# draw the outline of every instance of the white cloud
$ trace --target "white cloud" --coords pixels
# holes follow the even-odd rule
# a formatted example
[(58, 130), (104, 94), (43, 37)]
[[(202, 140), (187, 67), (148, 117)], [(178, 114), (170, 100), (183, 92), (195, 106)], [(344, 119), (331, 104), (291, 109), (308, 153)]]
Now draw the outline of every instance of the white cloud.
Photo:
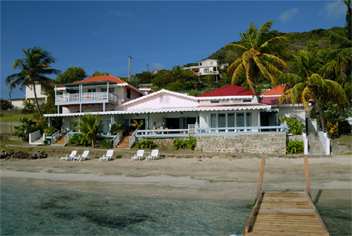
[(282, 22), (286, 22), (290, 20), (294, 17), (299, 13), (299, 9), (297, 8), (293, 8), (286, 10), (281, 13), (279, 17), (279, 20)]
[(327, 16), (332, 17), (337, 17), (341, 16), (345, 14), (345, 6), (343, 2), (343, 0), (333, 0), (328, 2), (327, 2), (324, 7), (324, 10), (327, 15)]

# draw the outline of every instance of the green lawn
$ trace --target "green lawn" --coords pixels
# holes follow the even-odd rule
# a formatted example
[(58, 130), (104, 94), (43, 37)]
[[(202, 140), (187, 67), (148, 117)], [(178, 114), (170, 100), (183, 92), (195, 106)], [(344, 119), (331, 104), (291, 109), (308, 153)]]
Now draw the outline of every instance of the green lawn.
[(24, 117), (28, 118), (32, 118), (34, 114), (33, 113), (29, 114), (24, 114), (20, 112), (22, 111), (2, 111), (0, 114), (0, 122), (19, 122), (21, 118), (25, 118)]

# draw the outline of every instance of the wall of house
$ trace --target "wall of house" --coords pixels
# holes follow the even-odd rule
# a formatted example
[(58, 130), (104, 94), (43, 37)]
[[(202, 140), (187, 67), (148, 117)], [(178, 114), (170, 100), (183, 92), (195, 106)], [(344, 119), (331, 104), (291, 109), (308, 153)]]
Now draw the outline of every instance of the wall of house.
[(253, 133), (233, 135), (213, 136), (197, 137), (197, 143), (196, 150), (206, 152), (215, 152), (238, 153), (245, 153), (281, 155), (286, 155), (286, 133), (282, 132), (279, 133), (275, 132), (266, 132), (264, 133)]
[(189, 107), (195, 107), (199, 104), (195, 101), (177, 96), (172, 95), (168, 94), (161, 94), (158, 96), (153, 96), (148, 99), (141, 100), (136, 102), (132, 104), (126, 105), (125, 109), (126, 111), (135, 110), (145, 110), (158, 109), (168, 108)]
[[(33, 99), (35, 98), (34, 94), (34, 90), (32, 85), (29, 85), (25, 87), (25, 98), (28, 99)], [(45, 100), (47, 96), (46, 95), (44, 90), (43, 90), (41, 85), (40, 84), (36, 84), (35, 86), (36, 90), (37, 98), (45, 98)]]
[(14, 108), (19, 109), (23, 109), (24, 107), (24, 100), (26, 99), (13, 99), (15, 100), (10, 100), (10, 101)]

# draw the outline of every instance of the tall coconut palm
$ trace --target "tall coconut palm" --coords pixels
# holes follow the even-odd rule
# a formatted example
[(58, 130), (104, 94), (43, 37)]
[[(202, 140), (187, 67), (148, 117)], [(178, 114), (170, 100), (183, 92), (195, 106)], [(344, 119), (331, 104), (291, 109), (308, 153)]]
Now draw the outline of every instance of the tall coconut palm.
[(97, 137), (101, 129), (101, 121), (99, 118), (99, 117), (92, 115), (84, 115), (80, 120), (79, 124), (79, 128), (81, 133), (81, 137), (88, 143), (91, 143), (92, 147), (95, 148)]
[(341, 85), (337, 82), (329, 79), (325, 79), (320, 75), (316, 73), (313, 73), (304, 80), (295, 84), (294, 86), (285, 91), (285, 94), (281, 97), (281, 101), (289, 101), (294, 104), (297, 103), (302, 103), (307, 111), (309, 107), (309, 102), (313, 101), (315, 102), (315, 106), (318, 111), (318, 113), (323, 130), (325, 130), (325, 121), (323, 117), (320, 109), (323, 101), (329, 99), (327, 100), (333, 101), (340, 105), (344, 105), (348, 103), (346, 95)]
[(239, 43), (229, 45), (229, 47), (239, 50), (240, 56), (229, 66), (228, 71), (232, 76), (232, 83), (238, 83), (243, 76), (247, 84), (254, 94), (256, 94), (256, 81), (260, 76), (268, 80), (273, 84), (277, 84), (277, 78), (287, 66), (286, 62), (273, 52), (273, 47), (279, 42), (285, 40), (285, 37), (277, 36), (270, 37), (269, 32), (273, 23), (269, 21), (257, 29), (255, 25), (251, 24), (247, 32), (241, 34), (241, 38)]
[(46, 76), (58, 73), (58, 70), (54, 69), (50, 65), (55, 62), (54, 58), (46, 51), (40, 48), (34, 47), (35, 48), (23, 49), (24, 56), (23, 58), (15, 60), (13, 67), (15, 70), (19, 70), (19, 72), (8, 76), (6, 80), (10, 88), (29, 86), (33, 87), (34, 94), (36, 106), (39, 114), (42, 114), (37, 97), (36, 84), (41, 84), (44, 88), (48, 86), (51, 80)]

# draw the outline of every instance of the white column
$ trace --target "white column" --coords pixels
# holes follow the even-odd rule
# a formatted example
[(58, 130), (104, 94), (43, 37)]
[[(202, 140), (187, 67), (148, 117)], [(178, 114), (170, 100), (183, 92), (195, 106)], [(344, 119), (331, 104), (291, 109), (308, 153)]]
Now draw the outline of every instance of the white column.
[(80, 114), (82, 111), (82, 84), (80, 84), (79, 87), (79, 100), (80, 110)]
[(107, 101), (109, 101), (109, 82), (107, 82), (106, 91)]

